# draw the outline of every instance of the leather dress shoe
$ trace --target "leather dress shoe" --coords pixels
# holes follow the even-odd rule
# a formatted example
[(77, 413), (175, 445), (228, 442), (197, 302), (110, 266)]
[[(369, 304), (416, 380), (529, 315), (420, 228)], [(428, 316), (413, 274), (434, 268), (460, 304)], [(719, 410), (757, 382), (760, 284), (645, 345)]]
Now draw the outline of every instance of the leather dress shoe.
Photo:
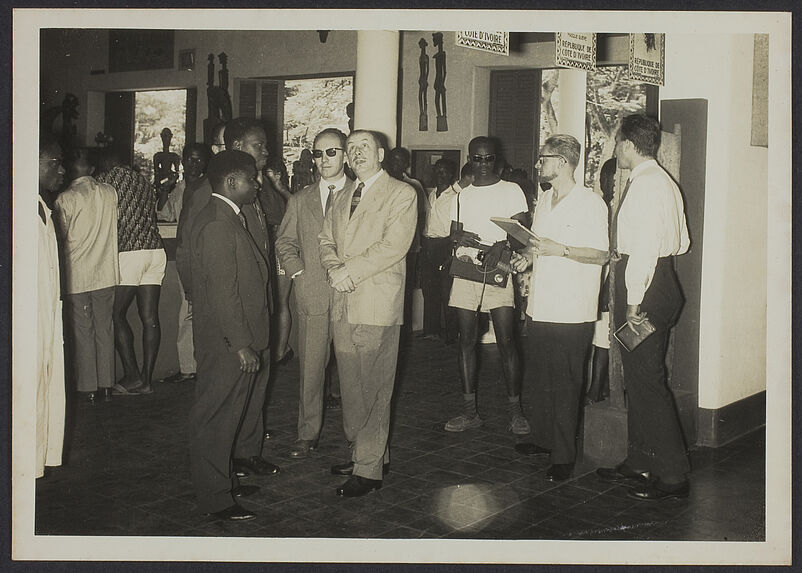
[(515, 451), (523, 455), (549, 455), (552, 451), (532, 443), (519, 443), (515, 445)]
[(298, 439), (289, 453), (290, 458), (304, 458), (309, 456), (311, 452), (317, 450), (317, 442), (310, 440), (302, 440)]
[(239, 485), (232, 489), (232, 494), (236, 497), (248, 497), (257, 493), (261, 490), (257, 485), (245, 485)]
[(253, 518), (257, 515), (249, 510), (245, 509), (236, 503), (235, 505), (220, 511), (210, 514), (218, 520), (237, 521), (247, 520)]
[(678, 498), (687, 498), (689, 494), (690, 488), (689, 482), (687, 481), (674, 485), (667, 485), (657, 480), (657, 482), (648, 482), (642, 485), (631, 488), (627, 491), (627, 495), (632, 498), (645, 501), (655, 501), (663, 499)]
[(274, 430), (266, 429), (264, 435), (263, 440), (270, 440), (275, 434)]
[(574, 464), (553, 464), (547, 468), (545, 476), (547, 480), (554, 482), (564, 481), (570, 478)]
[(245, 477), (252, 473), (260, 475), (274, 475), (280, 472), (279, 466), (269, 463), (260, 456), (250, 456), (252, 457), (234, 459), (234, 470), (238, 477)]
[[(354, 461), (335, 465), (331, 466), (331, 474), (336, 475), (349, 476), (353, 474)], [(382, 469), (383, 475), (387, 475), (390, 470), (390, 463), (384, 463)]]
[(86, 392), (80, 391), (78, 393), (84, 403), (91, 405), (95, 405), (97, 398), (97, 394), (93, 391)]
[(622, 463), (613, 468), (599, 468), (595, 471), (597, 476), (604, 481), (613, 482), (637, 482), (648, 481), (650, 477), (650, 472), (645, 470), (635, 470)]
[(359, 497), (367, 494), (382, 487), (382, 480), (376, 480), (352, 475), (343, 485), (337, 488), (336, 493), (338, 496), (345, 497)]
[(184, 373), (180, 371), (173, 374), (157, 381), (163, 383), (171, 383), (194, 382), (196, 379), (196, 373)]
[(277, 360), (276, 359), (275, 365), (278, 366), (285, 364), (291, 361), (294, 357), (294, 352), (292, 348), (291, 348), (286, 351), (283, 356)]

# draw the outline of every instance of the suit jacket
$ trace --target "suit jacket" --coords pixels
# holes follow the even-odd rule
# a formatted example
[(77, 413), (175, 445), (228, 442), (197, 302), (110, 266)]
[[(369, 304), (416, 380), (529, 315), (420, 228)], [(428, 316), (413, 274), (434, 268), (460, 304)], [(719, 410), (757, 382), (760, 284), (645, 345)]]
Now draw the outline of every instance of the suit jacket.
[(183, 288), (186, 293), (191, 293), (192, 289), (191, 260), (191, 240), (195, 219), (208, 203), (211, 197), (212, 189), (208, 179), (204, 176), (197, 184), (193, 192), (185, 196), (179, 217), (176, 232), (176, 268)]
[[(208, 179), (204, 177), (199, 182), (193, 193), (184, 200), (176, 232), (176, 268), (185, 292), (191, 295), (193, 286), (191, 262), (190, 245), (196, 218), (209, 202), (213, 191)], [(258, 246), (263, 258), (268, 259), (269, 251), (269, 239), (265, 221), (260, 221), (256, 210), (252, 204), (242, 205), (242, 211), (247, 221), (248, 229)]]
[[(279, 228), (275, 246), (282, 265), (289, 277), (302, 270), (301, 274), (293, 280), (297, 307), (302, 312), (308, 315), (319, 315), (329, 313), (331, 288), (328, 283), (326, 271), (321, 263), (318, 237), (323, 227), (324, 213), (320, 198), (319, 183), (315, 182), (290, 197), (285, 215)], [(346, 179), (345, 185), (332, 199), (342, 194), (353, 193), (355, 185), (352, 179)]]
[(403, 324), (404, 289), (406, 268), (405, 257), (413, 240), (417, 223), (417, 193), (410, 185), (392, 178), (383, 171), (370, 188), (366, 191), (353, 215), (349, 217), (353, 191), (339, 193), (324, 220), (323, 228), (319, 236), (321, 263), (328, 272), (342, 263), (356, 286), (355, 292), (345, 294), (334, 292), (333, 319), (336, 319), (336, 303), (344, 303), (347, 310), (349, 323), (382, 326)]
[(268, 348), (270, 323), (267, 288), (269, 273), (267, 264), (254, 241), (230, 206), (220, 199), (212, 198), (194, 221), (191, 239), (191, 268), (193, 280), (193, 332), (196, 351), (216, 353), (236, 352), (248, 346), (257, 351)]

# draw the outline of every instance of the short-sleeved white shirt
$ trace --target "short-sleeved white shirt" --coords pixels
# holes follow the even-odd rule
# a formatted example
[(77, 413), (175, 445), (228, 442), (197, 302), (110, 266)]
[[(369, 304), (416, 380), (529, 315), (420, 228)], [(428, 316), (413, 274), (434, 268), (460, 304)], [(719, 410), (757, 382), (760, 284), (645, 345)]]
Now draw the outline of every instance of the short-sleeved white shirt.
[[(601, 278), (601, 265), (581, 263), (562, 256), (542, 256), (534, 259), (527, 314), (535, 321), (562, 323), (596, 322)], [(589, 247), (604, 251), (608, 250), (608, 222), (607, 207), (602, 198), (591, 190), (578, 184), (552, 209), (553, 189), (543, 192), (534, 211), (532, 230), (537, 235), (571, 247)]]
[[(479, 235), (484, 242), (493, 243), (507, 239), (507, 233), (490, 220), (490, 216), (509, 217), (529, 210), (525, 195), (518, 184), (501, 180), (497, 183), (487, 186), (478, 186), (470, 185), (457, 195), (458, 199), (453, 201), (451, 212), (451, 220), (462, 222), (464, 230), (473, 232)], [(459, 218), (457, 214), (457, 206), (459, 206)]]

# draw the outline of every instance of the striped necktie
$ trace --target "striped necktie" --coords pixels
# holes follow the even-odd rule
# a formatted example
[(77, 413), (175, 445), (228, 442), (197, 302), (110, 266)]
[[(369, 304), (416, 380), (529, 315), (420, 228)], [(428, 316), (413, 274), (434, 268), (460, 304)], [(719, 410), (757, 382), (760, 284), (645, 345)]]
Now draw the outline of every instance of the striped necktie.
[(246, 230), (247, 231), (248, 229), (246, 219), (242, 211), (239, 211), (237, 215), (242, 225)]
[(352, 216), (358, 205), (361, 199), (362, 191), (364, 187), (364, 183), (360, 182), (355, 190), (351, 200), (350, 214), (349, 217)]

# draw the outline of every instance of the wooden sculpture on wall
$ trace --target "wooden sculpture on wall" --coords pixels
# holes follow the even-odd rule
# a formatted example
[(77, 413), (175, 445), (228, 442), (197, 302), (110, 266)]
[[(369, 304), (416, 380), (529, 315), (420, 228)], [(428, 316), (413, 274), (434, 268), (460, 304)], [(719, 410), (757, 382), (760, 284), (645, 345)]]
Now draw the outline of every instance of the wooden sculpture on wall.
[[(78, 108), (79, 104), (78, 98), (73, 93), (66, 93), (61, 105), (51, 107), (44, 111), (41, 118), (41, 124), (42, 128), (58, 136), (62, 149), (66, 151), (74, 146), (77, 135), (77, 128), (74, 122), (79, 116)], [(61, 117), (61, 129), (57, 128), (55, 122), (60, 115)]]
[(222, 68), (219, 72), (219, 86), (214, 85), (215, 78), (214, 77), (214, 54), (208, 54), (207, 77), (207, 89), (208, 111), (207, 117), (204, 121), (204, 141), (210, 144), (212, 132), (216, 126), (232, 119), (232, 106), (230, 97), (228, 91), (228, 80), (227, 55), (223, 52), (217, 55)]
[(437, 117), (437, 131), (448, 131), (447, 118), (446, 93), (445, 81), (446, 77), (446, 54), (443, 48), (443, 34), (439, 32), (432, 34), (433, 44), (438, 50), (433, 57), (435, 61), (436, 72), (434, 84), (435, 96), (435, 102)]
[(427, 98), (429, 67), (429, 57), (426, 53), (426, 48), (428, 44), (424, 38), (420, 38), (419, 43), (420, 48), (419, 67), (420, 71), (419, 78), (419, 90), (418, 94), (419, 112), (419, 131), (428, 131), (428, 105)]

